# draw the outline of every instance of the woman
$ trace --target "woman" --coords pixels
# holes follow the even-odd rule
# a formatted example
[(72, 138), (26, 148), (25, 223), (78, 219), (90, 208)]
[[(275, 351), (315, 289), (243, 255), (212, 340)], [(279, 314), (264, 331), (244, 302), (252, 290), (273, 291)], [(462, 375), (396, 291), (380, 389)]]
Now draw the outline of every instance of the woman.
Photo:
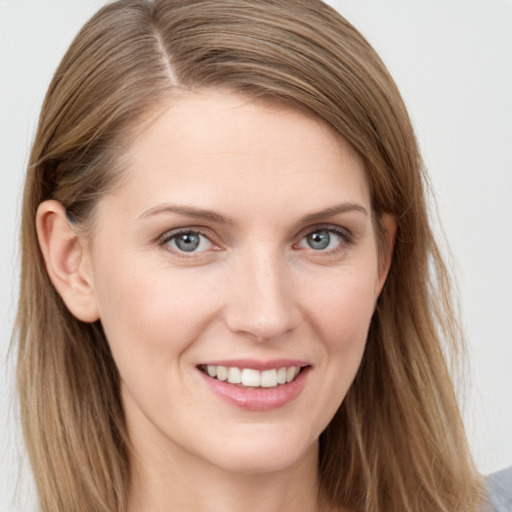
[(44, 103), (27, 176), (23, 212), (23, 256), (18, 327), (19, 351), (18, 378), (24, 432), (43, 510), (234, 510), (242, 505), (251, 510), (462, 510), (481, 510), (484, 492), (470, 457), (440, 341), (447, 338), (456, 353), (461, 342), (450, 304), (449, 282), (428, 224), (421, 163), (410, 122), (397, 89), (379, 58), (359, 33), (331, 9), (316, 1), (128, 1), (107, 5), (81, 30), (57, 71)]

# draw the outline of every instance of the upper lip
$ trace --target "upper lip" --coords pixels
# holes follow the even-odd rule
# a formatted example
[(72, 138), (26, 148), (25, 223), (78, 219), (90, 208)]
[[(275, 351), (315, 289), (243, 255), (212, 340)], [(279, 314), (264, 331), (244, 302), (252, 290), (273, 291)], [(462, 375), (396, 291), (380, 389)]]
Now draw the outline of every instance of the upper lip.
[(211, 366), (216, 366), (233, 367), (253, 369), (261, 371), (273, 369), (278, 369), (284, 367), (301, 367), (310, 366), (310, 362), (296, 359), (281, 359), (267, 360), (245, 359), (241, 359), (217, 360), (206, 361), (198, 365), (198, 367)]

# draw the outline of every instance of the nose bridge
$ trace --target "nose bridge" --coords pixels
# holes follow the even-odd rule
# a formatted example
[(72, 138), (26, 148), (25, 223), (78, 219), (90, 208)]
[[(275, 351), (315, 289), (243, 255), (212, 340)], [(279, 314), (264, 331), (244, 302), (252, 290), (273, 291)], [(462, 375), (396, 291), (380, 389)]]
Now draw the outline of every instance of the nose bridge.
[(295, 324), (297, 313), (291, 290), (289, 271), (283, 256), (271, 243), (259, 244), (257, 248), (246, 252), (237, 260), (236, 269), (233, 275), (230, 293), (230, 302), (226, 316), (226, 320), (231, 330), (259, 340), (266, 340), (276, 338), (292, 330)]

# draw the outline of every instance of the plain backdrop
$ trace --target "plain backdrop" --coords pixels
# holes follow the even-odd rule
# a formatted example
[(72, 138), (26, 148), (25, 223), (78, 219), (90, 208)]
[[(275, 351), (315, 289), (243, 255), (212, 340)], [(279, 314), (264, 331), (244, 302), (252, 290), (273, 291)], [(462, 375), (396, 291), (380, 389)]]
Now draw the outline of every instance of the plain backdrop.
[[(440, 219), (451, 250), (450, 263), (458, 281), (464, 321), (470, 347), (470, 368), (467, 398), (461, 400), (470, 443), (480, 471), (488, 473), (512, 464), (512, 69), (512, 0), (330, 0), (331, 4), (356, 25), (376, 48), (394, 76), (409, 108), (430, 174)], [(23, 450), (16, 418), (13, 358), (8, 352), (17, 294), (18, 261), (17, 232), (23, 176), (40, 106), (53, 72), (75, 33), (86, 20), (103, 4), (104, 0), (0, 0), (0, 315), (0, 511), (29, 510), (30, 488), (25, 467), (18, 495), (20, 505), (13, 501)]]

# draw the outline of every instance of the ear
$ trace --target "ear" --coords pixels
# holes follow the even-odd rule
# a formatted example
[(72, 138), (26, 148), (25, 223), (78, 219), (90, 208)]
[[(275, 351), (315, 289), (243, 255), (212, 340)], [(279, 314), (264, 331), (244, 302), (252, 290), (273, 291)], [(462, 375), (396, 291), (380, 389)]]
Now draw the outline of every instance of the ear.
[(79, 237), (68, 220), (65, 209), (59, 201), (49, 200), (39, 204), (36, 217), (36, 226), (39, 243), (50, 279), (69, 310), (78, 319), (85, 322), (93, 322), (99, 319), (99, 315), (95, 294), (92, 268), (88, 248), (85, 240)]
[(384, 212), (381, 216), (379, 220), (383, 234), (382, 247), (380, 247), (378, 258), (378, 280), (376, 288), (376, 298), (380, 295), (389, 271), (391, 265), (395, 240), (397, 231), (397, 225), (396, 218), (394, 215)]

